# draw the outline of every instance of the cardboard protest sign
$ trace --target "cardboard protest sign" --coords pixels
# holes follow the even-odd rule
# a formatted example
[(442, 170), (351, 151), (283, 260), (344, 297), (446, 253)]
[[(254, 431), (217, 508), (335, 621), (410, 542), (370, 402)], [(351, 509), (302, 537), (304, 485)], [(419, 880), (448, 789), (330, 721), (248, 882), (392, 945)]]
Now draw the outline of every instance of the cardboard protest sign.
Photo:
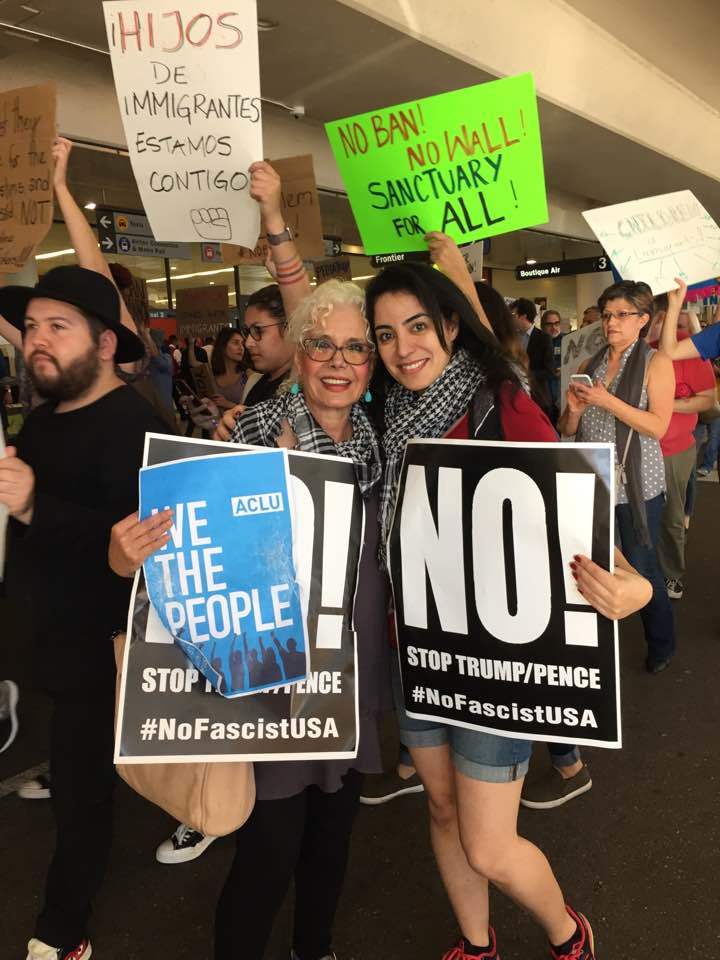
[(582, 327), (577, 330), (564, 335), (561, 342), (561, 385), (560, 406), (563, 410), (571, 376), (577, 372), (582, 362), (592, 356), (607, 343), (603, 332), (601, 320)]
[[(355, 634), (353, 628), (353, 607), (363, 535), (364, 509), (351, 462), (342, 459), (288, 451), (288, 461), (295, 504), (293, 537), (297, 548), (297, 572), (308, 629), (310, 666), (307, 679), (268, 692), (233, 698), (219, 696), (175, 644), (150, 605), (142, 571), (137, 574), (131, 602), (119, 700), (115, 762), (164, 762), (336, 758), (355, 757), (358, 745), (358, 700)], [(148, 434), (144, 462), (149, 465), (190, 458), (220, 456), (230, 453), (240, 459), (249, 448), (228, 444)], [(235, 559), (242, 567), (243, 555)]]
[(203, 338), (216, 335), (229, 324), (228, 314), (229, 306), (228, 287), (224, 285), (202, 286), (204, 287), (181, 288), (176, 291), (176, 311), (177, 335), (182, 338)]
[[(299, 255), (304, 260), (311, 260), (324, 255), (324, 243), (318, 192), (315, 179), (312, 154), (293, 157), (269, 161), (282, 180), (282, 213), (286, 224), (291, 229)], [(224, 244), (222, 248), (223, 262), (230, 264), (240, 264), (253, 265), (264, 264), (270, 246), (264, 234), (259, 236), (251, 249)]]
[(586, 211), (583, 215), (623, 279), (646, 282), (656, 295), (676, 288), (675, 276), (690, 284), (704, 280), (720, 271), (720, 229), (689, 189)]
[(352, 281), (352, 271), (349, 258), (337, 258), (328, 260), (316, 261), (314, 264), (315, 276), (318, 285), (332, 279), (337, 279), (343, 281)]
[(577, 589), (569, 566), (574, 554), (583, 553), (608, 570), (612, 568), (614, 528), (613, 451), (612, 444), (532, 444), (418, 440), (408, 443), (390, 541), (391, 575), (395, 600), (401, 674), (406, 709), (413, 716), (516, 738), (616, 747), (621, 745), (616, 624), (592, 610)]
[(212, 14), (194, 0), (179, 0), (166, 7), (154, 0), (108, 0), (103, 6), (116, 90), (134, 175), (156, 240), (228, 242), (251, 245), (259, 234), (259, 208), (249, 194), (249, 165), (263, 157), (256, 0), (244, 0), (228, 13), (215, 4)]
[(461, 248), (461, 252), (466, 263), (473, 282), (480, 282), (483, 278), (484, 242), (476, 242)]
[(209, 458), (202, 457), (143, 468), (140, 474), (140, 515), (143, 519), (169, 506), (174, 510), (170, 542), (144, 563), (144, 575), (150, 601), (161, 622), (192, 663), (222, 696), (235, 697), (303, 678), (307, 672), (306, 632), (294, 562), (287, 451), (271, 449)]
[(14, 89), (0, 93), (0, 168), (3, 174), (0, 184), (0, 273), (14, 273), (22, 268), (39, 242), (46, 236), (53, 219), (53, 189), (52, 144), (56, 134), (56, 89), (53, 83)]
[(424, 235), (431, 230), (444, 231), (461, 244), (545, 222), (548, 216), (536, 95), (532, 75), (526, 74), (478, 85), (328, 123), (326, 129), (368, 255), (426, 249)]

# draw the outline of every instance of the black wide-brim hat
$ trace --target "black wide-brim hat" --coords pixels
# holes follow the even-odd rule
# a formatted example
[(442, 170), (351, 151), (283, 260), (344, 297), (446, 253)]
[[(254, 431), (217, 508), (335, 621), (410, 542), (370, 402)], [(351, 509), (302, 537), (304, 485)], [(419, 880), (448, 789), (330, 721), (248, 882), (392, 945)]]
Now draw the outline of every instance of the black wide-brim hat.
[(23, 331), (28, 305), (32, 299), (45, 298), (69, 304), (96, 318), (117, 336), (117, 347), (114, 359), (119, 364), (134, 362), (145, 355), (145, 347), (141, 339), (128, 328), (121, 323), (120, 296), (114, 284), (106, 277), (98, 272), (73, 265), (56, 267), (43, 276), (34, 287), (10, 286), (0, 288), (0, 315), (16, 328)]

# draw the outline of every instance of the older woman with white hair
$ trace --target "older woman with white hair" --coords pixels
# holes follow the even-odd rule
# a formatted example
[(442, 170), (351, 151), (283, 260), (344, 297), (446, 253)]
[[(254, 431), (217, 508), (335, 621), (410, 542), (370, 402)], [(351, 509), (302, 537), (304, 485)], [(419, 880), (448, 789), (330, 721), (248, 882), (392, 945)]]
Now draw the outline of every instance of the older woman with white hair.
[(364, 774), (382, 771), (376, 719), (390, 704), (387, 627), (387, 587), (377, 562), (377, 492), (382, 470), (377, 436), (363, 405), (371, 400), (368, 387), (374, 364), (374, 349), (364, 311), (364, 294), (355, 284), (330, 281), (316, 289), (292, 314), (287, 334), (296, 345), (291, 384), (279, 395), (242, 412), (232, 435), (233, 442), (296, 449), (312, 453), (338, 455), (353, 460), (366, 511), (365, 534), (355, 606), (358, 651), (360, 722), (359, 752), (356, 759), (255, 763), (257, 799), (253, 814), (237, 834), (237, 853), (220, 897), (216, 917), (215, 958), (261, 960), (276, 916), (293, 876), (295, 880), (295, 917), (292, 950), (294, 960), (332, 959), (332, 934), (335, 911), (345, 876), (350, 836)]

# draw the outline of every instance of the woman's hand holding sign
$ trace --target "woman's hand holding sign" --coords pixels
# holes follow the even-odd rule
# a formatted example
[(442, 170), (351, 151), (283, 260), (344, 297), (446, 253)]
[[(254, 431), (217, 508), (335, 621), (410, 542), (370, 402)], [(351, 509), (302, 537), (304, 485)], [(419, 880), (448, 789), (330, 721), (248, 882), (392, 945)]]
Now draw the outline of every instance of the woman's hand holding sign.
[(620, 620), (640, 610), (650, 601), (652, 594), (652, 584), (637, 572), (616, 548), (615, 555), (615, 571), (613, 575), (585, 556), (576, 556), (571, 566), (580, 593), (602, 615), (613, 620)]
[(280, 233), (285, 227), (282, 212), (282, 200), (281, 181), (280, 177), (271, 165), (265, 161), (257, 161), (248, 168), (251, 175), (250, 186), (250, 194), (259, 204), (265, 229), (270, 233)]
[(168, 509), (157, 513), (140, 522), (138, 513), (134, 513), (115, 524), (112, 529), (108, 555), (108, 561), (111, 568), (118, 576), (131, 577), (142, 565), (147, 558), (165, 546), (170, 538), (169, 532), (173, 522), (173, 511)]

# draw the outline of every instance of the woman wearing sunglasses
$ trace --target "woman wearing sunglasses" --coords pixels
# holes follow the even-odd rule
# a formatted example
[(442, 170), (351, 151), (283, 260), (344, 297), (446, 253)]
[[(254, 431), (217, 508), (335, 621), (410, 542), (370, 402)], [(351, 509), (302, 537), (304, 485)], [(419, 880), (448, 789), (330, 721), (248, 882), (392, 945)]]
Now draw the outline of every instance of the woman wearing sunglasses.
[(276, 916), (294, 876), (295, 882), (295, 915), (292, 957), (296, 960), (331, 959), (334, 914), (344, 879), (351, 830), (360, 795), (362, 774), (382, 771), (376, 716), (390, 705), (387, 629), (386, 625), (387, 589), (377, 561), (378, 542), (377, 499), (382, 472), (378, 440), (365, 409), (375, 353), (364, 314), (364, 294), (355, 284), (330, 281), (317, 288), (292, 315), (286, 338), (295, 346), (291, 386), (272, 399), (252, 407), (240, 416), (232, 436), (233, 442), (289, 448), (352, 458), (366, 510), (365, 534), (355, 606), (358, 649), (360, 720), (359, 754), (351, 761), (268, 762), (255, 764), (257, 799), (252, 815), (237, 835), (237, 851), (217, 907), (215, 957), (261, 960)]
[(648, 347), (644, 335), (652, 319), (653, 296), (648, 284), (623, 281), (606, 289), (598, 300), (607, 345), (582, 364), (578, 373), (587, 375), (586, 382), (574, 381), (568, 390), (565, 408), (558, 425), (561, 434), (585, 441), (607, 441), (615, 444), (616, 472), (616, 526), (622, 551), (634, 567), (653, 584), (652, 600), (641, 612), (648, 651), (645, 668), (653, 674), (667, 668), (674, 654), (676, 645), (673, 614), (656, 551), (664, 504), (665, 480), (664, 463), (659, 441), (667, 431), (673, 411), (675, 381), (671, 360)]

